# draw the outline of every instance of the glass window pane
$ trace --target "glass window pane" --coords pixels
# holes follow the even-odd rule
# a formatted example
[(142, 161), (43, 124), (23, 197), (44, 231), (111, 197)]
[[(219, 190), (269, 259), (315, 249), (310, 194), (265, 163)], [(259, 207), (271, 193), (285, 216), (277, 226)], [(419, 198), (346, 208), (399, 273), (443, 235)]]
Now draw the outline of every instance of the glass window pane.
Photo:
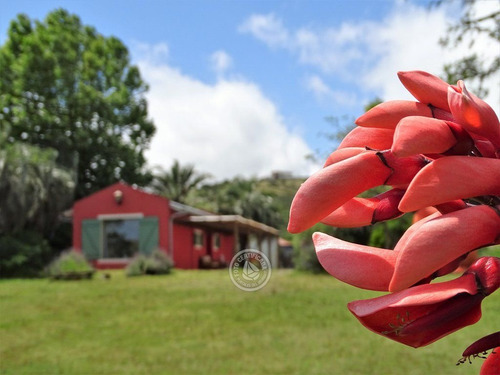
[(104, 255), (105, 258), (127, 258), (132, 256), (139, 251), (139, 219), (131, 219), (129, 220), (112, 220), (104, 222), (104, 234), (105, 238)]
[(203, 232), (199, 230), (195, 229), (193, 233), (193, 243), (195, 248), (203, 247)]
[(214, 233), (212, 239), (213, 237), (213, 248), (214, 250), (218, 250), (220, 247), (220, 237), (219, 233)]

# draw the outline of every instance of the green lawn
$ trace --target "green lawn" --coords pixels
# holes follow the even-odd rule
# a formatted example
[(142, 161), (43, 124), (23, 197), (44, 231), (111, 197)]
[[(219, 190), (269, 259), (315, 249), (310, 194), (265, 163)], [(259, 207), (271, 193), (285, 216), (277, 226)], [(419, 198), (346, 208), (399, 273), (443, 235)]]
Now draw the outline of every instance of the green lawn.
[(474, 364), (454, 365), (465, 347), (473, 340), (500, 328), (500, 295), (489, 296), (483, 303), (483, 320), (426, 348), (416, 349), (406, 347), (369, 332), (357, 322), (344, 306), (348, 301), (372, 296), (376, 293), (362, 291), (345, 285), (326, 275), (312, 275), (286, 271), (275, 271), (269, 284), (259, 292), (243, 292), (233, 286), (226, 271), (175, 271), (174, 275), (125, 278), (121, 272), (113, 272), (111, 280), (105, 280), (100, 273), (93, 281), (69, 282), (42, 280), (0, 280), (0, 374), (270, 374), (477, 374), (482, 360), (474, 360)]

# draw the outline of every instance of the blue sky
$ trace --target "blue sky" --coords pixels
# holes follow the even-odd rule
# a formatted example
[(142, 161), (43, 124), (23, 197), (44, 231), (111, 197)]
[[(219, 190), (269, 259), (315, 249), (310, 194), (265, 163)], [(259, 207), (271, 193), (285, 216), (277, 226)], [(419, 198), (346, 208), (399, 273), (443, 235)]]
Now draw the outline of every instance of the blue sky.
[[(158, 129), (147, 156), (151, 165), (169, 166), (175, 157), (183, 163), (192, 163), (201, 171), (210, 173), (220, 179), (237, 175), (252, 176), (265, 176), (274, 170), (286, 170), (305, 177), (319, 167), (306, 159), (305, 155), (319, 151), (323, 156), (336, 146), (319, 134), (334, 130), (324, 119), (328, 116), (353, 118), (359, 116), (367, 102), (376, 97), (385, 99), (411, 99), (395, 77), (398, 70), (422, 69), (435, 74), (441, 74), (443, 64), (465, 54), (466, 47), (444, 51), (438, 44), (439, 37), (444, 35), (447, 24), (458, 18), (459, 12), (453, 7), (428, 10), (427, 1), (381, 0), (211, 1), (207, 0), (165, 1), (116, 0), (96, 1), (1, 0), (0, 43), (4, 43), (9, 21), (22, 11), (34, 19), (43, 19), (49, 11), (61, 7), (80, 16), (83, 23), (94, 26), (101, 34), (119, 37), (130, 50), (133, 62), (139, 65), (143, 77), (150, 85), (148, 96), (150, 114)], [(479, 13), (498, 6), (497, 0), (479, 1)], [(490, 103), (500, 103), (497, 78), (489, 99)], [(496, 53), (477, 40), (476, 47), (482, 50), (482, 55)]]

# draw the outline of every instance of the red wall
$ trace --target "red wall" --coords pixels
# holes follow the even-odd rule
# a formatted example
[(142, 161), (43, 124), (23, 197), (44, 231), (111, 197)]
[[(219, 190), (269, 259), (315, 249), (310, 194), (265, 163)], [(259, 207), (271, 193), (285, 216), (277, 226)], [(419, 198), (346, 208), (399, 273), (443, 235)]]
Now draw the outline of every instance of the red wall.
[[(175, 267), (183, 269), (194, 269), (199, 268), (199, 264), (200, 258), (208, 253), (208, 241), (212, 240), (209, 234), (209, 230), (191, 227), (178, 224), (174, 224), (174, 249)], [(228, 265), (233, 256), (234, 238), (231, 233), (213, 232), (211, 233), (219, 233), (220, 237), (220, 248), (217, 250), (212, 249), (212, 253), (211, 255), (213, 259), (223, 261)], [(196, 248), (194, 247), (193, 238), (193, 233), (196, 229), (204, 231), (204, 237), (203, 246)]]
[(233, 252), (234, 246), (234, 237), (232, 234), (220, 233), (220, 247), (218, 251), (213, 251), (212, 253), (214, 259), (223, 261), (227, 264), (229, 264), (234, 254)]
[(206, 242), (202, 248), (195, 250), (193, 242), (193, 234), (194, 228), (178, 224), (174, 224), (174, 252), (175, 266), (176, 268), (187, 269), (199, 268), (199, 259), (201, 256), (206, 254)]
[[(105, 214), (118, 214), (141, 213), (145, 216), (157, 216), (159, 220), (159, 247), (163, 249), (168, 249), (168, 226), (170, 209), (168, 199), (141, 191), (122, 183), (117, 183), (75, 202), (73, 209), (73, 247), (78, 250), (81, 250), (81, 236), (82, 220), (89, 219), (96, 219), (98, 215)], [(117, 204), (113, 195), (116, 190), (123, 191), (123, 199), (121, 204)]]

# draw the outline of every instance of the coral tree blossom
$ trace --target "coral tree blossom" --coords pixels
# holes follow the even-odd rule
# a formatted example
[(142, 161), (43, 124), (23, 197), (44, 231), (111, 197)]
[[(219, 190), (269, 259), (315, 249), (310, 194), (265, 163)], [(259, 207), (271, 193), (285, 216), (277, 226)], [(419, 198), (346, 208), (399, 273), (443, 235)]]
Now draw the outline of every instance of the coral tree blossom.
[[(324, 167), (305, 181), (298, 190), (291, 205), (288, 229), (291, 233), (301, 232), (319, 222), (336, 227), (357, 227), (395, 218), (407, 213), (414, 213), (414, 224), (408, 228), (393, 249), (383, 249), (351, 243), (320, 233), (314, 233), (313, 240), (319, 261), (330, 274), (342, 281), (360, 288), (390, 292), (383, 296), (349, 303), (348, 308), (365, 327), (388, 338), (413, 347), (425, 346), (459, 329), (477, 322), (481, 317), (481, 301), (500, 287), (500, 258), (481, 257), (458, 278), (430, 284), (432, 279), (451, 273), (470, 252), (482, 247), (500, 243), (500, 125), (497, 115), (488, 104), (467, 90), (463, 81), (451, 85), (428, 73), (420, 71), (398, 72), (401, 82), (417, 101), (395, 100), (379, 104), (356, 120), (357, 127), (349, 133), (326, 161)], [(492, 350), (480, 373), (500, 373), (500, 334), (496, 333), (479, 340), (464, 352), (464, 359), (477, 356), (486, 358), (487, 350)], [(358, 195), (378, 186), (387, 186), (387, 191), (372, 197)]]

